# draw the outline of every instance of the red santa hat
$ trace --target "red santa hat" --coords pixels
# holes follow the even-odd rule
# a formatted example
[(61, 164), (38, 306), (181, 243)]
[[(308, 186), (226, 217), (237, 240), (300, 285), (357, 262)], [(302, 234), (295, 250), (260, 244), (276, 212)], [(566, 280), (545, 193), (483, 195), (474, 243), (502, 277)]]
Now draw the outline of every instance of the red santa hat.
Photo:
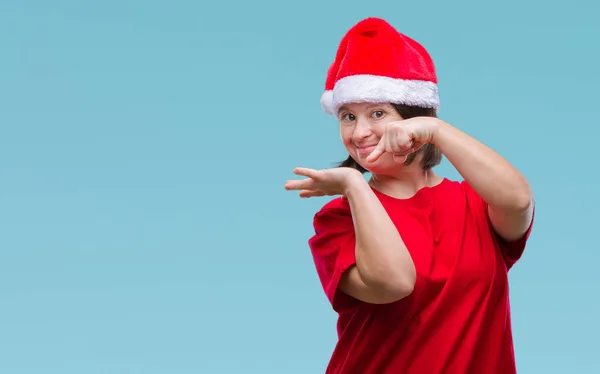
[(328, 71), (324, 92), (321, 98), (321, 105), (324, 111), (335, 116), (340, 106), (346, 103), (361, 102), (395, 103), (436, 109), (440, 108), (436, 73), (432, 59), (424, 47), (412, 39), (400, 33), (384, 20), (377, 18), (367, 18), (351, 28), (340, 42), (335, 58)]

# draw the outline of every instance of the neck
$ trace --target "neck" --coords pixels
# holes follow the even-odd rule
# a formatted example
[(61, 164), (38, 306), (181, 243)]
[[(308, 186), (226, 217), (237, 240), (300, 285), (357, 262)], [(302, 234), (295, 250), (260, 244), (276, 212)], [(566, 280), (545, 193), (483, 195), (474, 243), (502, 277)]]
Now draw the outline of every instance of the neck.
[(421, 169), (419, 162), (412, 165), (403, 167), (396, 174), (392, 175), (373, 174), (369, 182), (372, 187), (385, 194), (397, 198), (409, 198), (415, 195), (421, 189), (425, 187), (432, 187), (440, 183), (443, 180), (431, 170), (425, 171)]

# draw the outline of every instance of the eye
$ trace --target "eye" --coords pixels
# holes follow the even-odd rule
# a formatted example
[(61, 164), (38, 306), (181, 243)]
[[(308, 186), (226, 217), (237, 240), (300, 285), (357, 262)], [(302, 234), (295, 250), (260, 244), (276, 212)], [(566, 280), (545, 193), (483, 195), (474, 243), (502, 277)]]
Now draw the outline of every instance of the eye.
[(378, 119), (382, 118), (384, 116), (385, 112), (381, 110), (377, 110), (371, 113), (373, 118)]
[(354, 121), (356, 119), (354, 115), (349, 113), (345, 113), (341, 115), (341, 120), (344, 121)]

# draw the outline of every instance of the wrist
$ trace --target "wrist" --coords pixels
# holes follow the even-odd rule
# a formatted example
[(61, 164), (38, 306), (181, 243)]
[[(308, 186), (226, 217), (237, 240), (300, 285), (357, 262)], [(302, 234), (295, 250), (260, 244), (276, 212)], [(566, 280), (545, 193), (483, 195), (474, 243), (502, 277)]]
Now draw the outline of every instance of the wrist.
[(431, 138), (430, 143), (431, 143), (437, 146), (437, 142), (442, 138), (443, 138), (443, 134), (450, 125), (442, 120), (434, 117), (433, 120), (431, 128)]
[(349, 175), (344, 186), (344, 190), (343, 194), (348, 197), (356, 191), (364, 190), (366, 187), (367, 189), (371, 188), (363, 176), (359, 171), (354, 172)]

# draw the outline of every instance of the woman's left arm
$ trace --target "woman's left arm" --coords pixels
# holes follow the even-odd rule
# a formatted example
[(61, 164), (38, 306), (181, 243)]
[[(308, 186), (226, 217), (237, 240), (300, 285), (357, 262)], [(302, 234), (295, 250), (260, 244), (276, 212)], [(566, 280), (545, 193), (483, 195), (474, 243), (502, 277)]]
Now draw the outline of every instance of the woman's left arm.
[(518, 240), (526, 233), (530, 226), (533, 218), (534, 204), (533, 194), (530, 185), (524, 176), (506, 160), (496, 152), (470, 136), (441, 120), (434, 118), (435, 123), (432, 137), (432, 141), (474, 190), (488, 205), (489, 216), (492, 226), (499, 236), (508, 241)]

